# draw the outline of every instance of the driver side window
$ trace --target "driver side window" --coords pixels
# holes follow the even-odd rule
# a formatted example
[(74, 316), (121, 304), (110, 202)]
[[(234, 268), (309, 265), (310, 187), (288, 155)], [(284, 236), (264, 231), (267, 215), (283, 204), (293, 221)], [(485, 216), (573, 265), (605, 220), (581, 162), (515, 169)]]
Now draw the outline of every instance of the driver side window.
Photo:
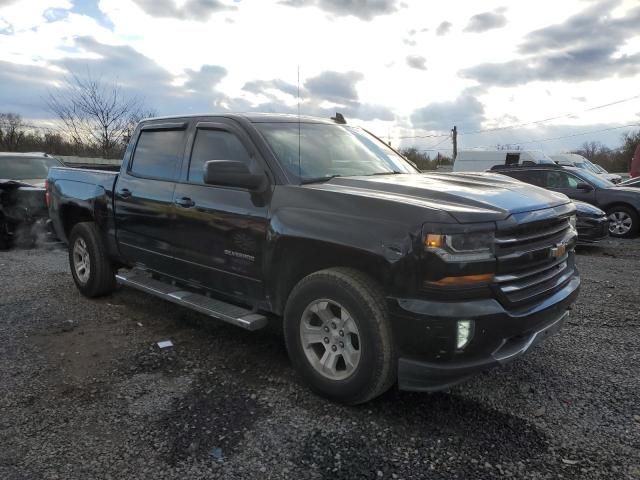
[(204, 172), (204, 166), (207, 161), (214, 160), (231, 160), (240, 161), (246, 164), (252, 172), (254, 169), (253, 160), (247, 150), (235, 134), (224, 130), (198, 129), (196, 135), (189, 166), (188, 179), (191, 182), (203, 184)]
[(569, 175), (567, 175), (568, 188), (577, 189), (578, 183), (580, 183), (578, 179), (576, 177)]
[(548, 171), (546, 174), (546, 188), (553, 189), (577, 189), (578, 184), (582, 182), (576, 177), (571, 175), (564, 171)]

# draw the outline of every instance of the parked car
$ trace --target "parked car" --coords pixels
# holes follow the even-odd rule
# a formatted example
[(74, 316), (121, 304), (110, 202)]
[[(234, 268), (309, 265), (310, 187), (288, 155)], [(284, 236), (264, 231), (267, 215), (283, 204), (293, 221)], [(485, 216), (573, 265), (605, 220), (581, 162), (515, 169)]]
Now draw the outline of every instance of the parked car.
[(610, 181), (615, 184), (619, 184), (623, 179), (621, 175), (610, 173), (600, 165), (594, 163), (587, 160), (588, 163), (592, 168), (596, 170), (596, 173), (603, 176)]
[(0, 179), (7, 180), (14, 180), (35, 187), (43, 187), (47, 178), (49, 168), (53, 166), (64, 166), (64, 163), (58, 159), (42, 153), (26, 153), (0, 152)]
[(573, 202), (576, 207), (576, 227), (578, 234), (577, 244), (594, 244), (608, 237), (609, 235), (609, 220), (606, 213), (597, 207), (588, 203), (575, 200)]
[(453, 172), (484, 172), (496, 165), (539, 164), (554, 164), (553, 160), (540, 151), (528, 150), (460, 150), (457, 154), (453, 167)]
[(600, 175), (604, 178), (615, 184), (619, 183), (623, 179), (620, 175), (608, 173), (605, 169), (598, 165), (591, 162), (581, 155), (572, 153), (551, 155), (550, 158), (557, 164), (561, 166), (575, 167), (589, 170), (596, 175)]
[(63, 166), (62, 162), (54, 158), (40, 154), (0, 153), (0, 249), (5, 249), (15, 244), (26, 246), (31, 245), (39, 235), (47, 233), (46, 221), (48, 217), (48, 213), (45, 201), (45, 190), (44, 186), (48, 173), (48, 169), (52, 166)]
[(472, 178), (453, 174), (424, 175), (383, 142), (359, 128), (314, 118), (267, 114), (228, 114), (143, 120), (136, 129), (127, 148), (119, 174), (54, 167), (49, 172), (50, 214), (59, 236), (68, 244), (71, 273), (79, 291), (90, 298), (111, 293), (118, 282), (249, 330), (265, 327), (269, 318), (283, 322), (285, 342), (294, 367), (313, 390), (333, 400), (353, 404), (373, 399), (398, 381), (400, 389), (430, 391), (444, 389), (480, 371), (516, 359), (563, 324), (578, 293), (580, 279), (574, 262), (575, 206), (567, 197), (497, 176)]
[(624, 181), (618, 184), (619, 186), (630, 187), (640, 188), (640, 177), (635, 177), (637, 178), (631, 178)]
[(496, 167), (492, 170), (528, 183), (553, 191), (563, 193), (573, 199), (586, 202), (596, 206), (606, 212), (609, 219), (609, 233), (616, 237), (630, 237), (636, 234), (640, 228), (640, 191), (631, 187), (617, 186), (585, 169), (570, 167), (555, 166), (532, 166)]

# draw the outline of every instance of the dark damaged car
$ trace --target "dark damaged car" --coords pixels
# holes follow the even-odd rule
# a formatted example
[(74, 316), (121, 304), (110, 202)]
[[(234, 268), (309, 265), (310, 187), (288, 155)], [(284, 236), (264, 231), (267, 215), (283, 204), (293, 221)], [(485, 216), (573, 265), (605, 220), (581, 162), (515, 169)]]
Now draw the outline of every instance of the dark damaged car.
[(511, 361), (560, 328), (578, 294), (580, 279), (574, 262), (575, 207), (568, 197), (496, 175), (423, 174), (384, 143), (362, 129), (319, 119), (281, 115), (231, 114), (143, 120), (131, 138), (119, 174), (53, 167), (49, 173), (50, 214), (58, 234), (68, 244), (71, 271), (78, 289), (89, 298), (112, 293), (119, 283), (253, 331), (270, 321), (282, 322), (286, 346), (293, 364), (306, 384), (327, 398), (351, 404), (364, 402), (382, 393), (397, 381), (401, 389), (432, 391), (446, 388), (485, 369)]
[(45, 196), (45, 184), (49, 168), (53, 166), (63, 166), (62, 162), (54, 158), (41, 154), (0, 153), (0, 249), (5, 249), (15, 244), (27, 246), (32, 244), (39, 235), (45, 233), (47, 229), (46, 222), (48, 215)]

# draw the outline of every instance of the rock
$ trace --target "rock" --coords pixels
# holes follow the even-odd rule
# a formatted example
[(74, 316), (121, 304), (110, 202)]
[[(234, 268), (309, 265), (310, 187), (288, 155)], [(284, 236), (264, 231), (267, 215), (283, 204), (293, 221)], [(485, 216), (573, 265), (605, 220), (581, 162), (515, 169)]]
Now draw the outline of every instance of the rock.
[(542, 406), (534, 411), (533, 414), (535, 417), (539, 417), (544, 415), (546, 412), (546, 407)]

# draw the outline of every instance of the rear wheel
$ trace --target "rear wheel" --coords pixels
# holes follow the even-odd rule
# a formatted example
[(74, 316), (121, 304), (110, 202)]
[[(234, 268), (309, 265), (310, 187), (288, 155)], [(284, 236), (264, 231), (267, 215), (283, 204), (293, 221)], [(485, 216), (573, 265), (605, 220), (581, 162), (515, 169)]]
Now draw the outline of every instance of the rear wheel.
[(363, 403), (383, 393), (394, 383), (396, 376), (396, 355), (384, 297), (380, 286), (371, 278), (356, 270), (347, 268), (333, 268), (310, 274), (298, 283), (289, 297), (285, 312), (284, 329), (286, 344), (292, 363), (300, 375), (315, 392), (332, 400), (350, 404)]
[(101, 237), (97, 228), (93, 222), (81, 222), (74, 226), (69, 237), (69, 262), (73, 278), (80, 292), (87, 297), (96, 297), (112, 293), (116, 287), (115, 278), (115, 272), (111, 264)]
[(625, 206), (615, 206), (608, 210), (607, 214), (609, 219), (609, 233), (615, 237), (625, 238), (633, 236), (638, 230), (640, 226), (638, 213), (632, 208)]

